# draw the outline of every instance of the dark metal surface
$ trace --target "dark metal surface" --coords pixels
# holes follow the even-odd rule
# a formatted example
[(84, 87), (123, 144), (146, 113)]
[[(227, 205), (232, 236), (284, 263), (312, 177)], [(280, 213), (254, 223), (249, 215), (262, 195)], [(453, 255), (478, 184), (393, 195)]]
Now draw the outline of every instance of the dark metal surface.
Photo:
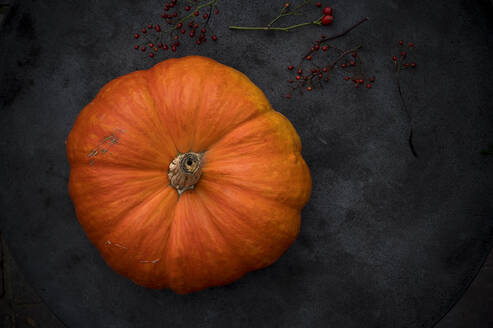
[[(453, 2), (442, 1), (332, 1), (337, 11), (335, 23), (324, 32), (329, 35), (343, 29), (365, 15), (371, 20), (337, 43), (348, 47), (361, 43), (369, 71), (379, 79), (371, 91), (353, 89), (337, 74), (325, 89), (286, 101), (283, 97), (288, 76), (286, 65), (297, 62), (321, 30), (312, 27), (292, 33), (234, 32), (226, 30), (229, 23), (240, 25), (262, 24), (277, 12), (278, 2), (223, 1), (216, 29), (220, 42), (205, 47), (185, 46), (177, 55), (196, 54), (206, 55), (246, 73), (266, 94), (275, 108), (287, 116), (299, 132), (314, 182), (312, 198), (303, 212), (302, 230), (297, 241), (273, 266), (249, 274), (233, 284), (185, 296), (141, 288), (108, 269), (77, 223), (67, 191), (68, 166), (63, 143), (78, 113), (107, 81), (133, 70), (150, 67), (154, 62), (133, 50), (131, 34), (144, 24), (159, 19), (160, 2), (105, 1), (69, 2), (20, 1), (10, 11), (0, 35), (1, 179), (1, 226), (14, 255), (26, 275), (57, 315), (70, 327), (238, 326), (325, 327), (430, 327), (454, 304), (474, 277), (490, 248), (493, 235), (493, 160), (478, 153), (493, 141), (493, 108), (492, 77), (493, 17), (488, 0)], [(413, 40), (417, 45), (417, 72), (402, 77), (403, 92), (414, 122), (414, 144), (420, 158), (413, 157), (407, 144), (407, 124), (392, 75), (391, 57), (398, 39)]]

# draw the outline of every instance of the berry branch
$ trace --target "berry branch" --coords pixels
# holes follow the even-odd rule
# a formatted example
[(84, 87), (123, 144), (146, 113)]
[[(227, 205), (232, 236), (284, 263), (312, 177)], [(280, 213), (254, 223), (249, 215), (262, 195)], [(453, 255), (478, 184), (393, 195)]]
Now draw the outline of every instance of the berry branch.
[[(166, 29), (162, 29), (160, 24), (149, 24), (142, 29), (142, 41), (143, 43), (135, 45), (133, 49), (140, 50), (145, 53), (149, 49), (148, 57), (154, 58), (160, 49), (165, 51), (169, 49), (174, 53), (180, 45), (180, 34), (188, 33), (184, 24), (189, 21), (188, 27), (190, 28), (189, 37), (194, 38), (196, 34), (199, 34), (195, 43), (199, 45), (207, 41), (206, 35), (208, 31), (211, 35), (211, 39), (216, 42), (219, 38), (210, 31), (209, 25), (212, 15), (213, 9), (215, 9), (215, 14), (219, 15), (219, 10), (216, 5), (217, 0), (202, 1), (198, 0), (187, 0), (186, 5), (182, 9), (186, 12), (191, 12), (179, 18), (180, 10), (178, 0), (172, 0), (164, 6), (164, 12), (161, 16), (170, 27)], [(199, 17), (203, 10), (202, 18), (204, 19), (204, 24), (194, 21), (195, 17)], [(139, 39), (141, 34), (135, 33), (133, 38)], [(154, 36), (150, 36), (151, 32), (155, 32)], [(189, 4), (195, 4), (195, 9)]]
[[(289, 3), (285, 3), (280, 11), (279, 15), (274, 18), (265, 26), (256, 27), (244, 26), (229, 26), (229, 29), (234, 30), (262, 30), (281, 31), (288, 32), (294, 29), (307, 26), (314, 25), (318, 26), (323, 25), (330, 25), (334, 19), (332, 15), (332, 7), (325, 7), (323, 10), (323, 15), (315, 20), (287, 26), (283, 27), (273, 27), (272, 25), (282, 18), (289, 16), (302, 15), (304, 12), (300, 11), (312, 2), (309, 0), (304, 0), (302, 3), (295, 6), (293, 6)], [(320, 8), (322, 6), (320, 2), (315, 5)]]
[[(363, 70), (363, 61), (358, 51), (363, 47), (360, 45), (345, 50), (328, 43), (329, 42), (344, 36), (369, 19), (365, 17), (342, 32), (329, 37), (322, 35), (320, 39), (315, 41), (311, 48), (301, 59), (296, 68), (296, 74), (295, 79), (289, 80), (291, 91), (298, 90), (302, 93), (303, 90), (312, 91), (315, 86), (322, 88), (322, 81), (328, 82), (331, 74), (340, 62), (349, 55), (354, 58), (348, 62), (344, 62), (339, 66), (344, 69), (349, 70), (353, 75), (352, 79), (355, 83), (356, 87), (364, 83), (365, 79), (369, 81), (366, 86), (369, 90), (375, 81), (374, 77), (368, 77)], [(331, 60), (329, 58), (329, 63), (322, 67), (314, 63), (313, 60), (317, 53), (327, 52), (330, 50), (337, 53), (336, 59)], [(303, 75), (303, 64), (308, 63), (312, 66), (308, 68), (308, 74)], [(293, 71), (296, 66), (289, 65), (288, 70)], [(293, 96), (289, 92), (285, 97), (289, 99)], [(351, 80), (351, 77), (347, 76), (345, 78), (346, 81)]]
[[(409, 130), (408, 143), (411, 151), (414, 157), (418, 158), (418, 155), (415, 149), (413, 141), (413, 120), (410, 114), (402, 91), (400, 77), (400, 72), (405, 69), (412, 68), (414, 69), (417, 66), (415, 62), (409, 63), (404, 61), (408, 57), (408, 53), (405, 50), (402, 50), (399, 57), (394, 55), (392, 58), (394, 65), (395, 76), (397, 85), (398, 92), (401, 102), (402, 108), (406, 115), (407, 120), (409, 125)], [(408, 51), (414, 50), (414, 43), (410, 42), (408, 46)], [(402, 40), (398, 42), (402, 49), (404, 49), (404, 43)]]

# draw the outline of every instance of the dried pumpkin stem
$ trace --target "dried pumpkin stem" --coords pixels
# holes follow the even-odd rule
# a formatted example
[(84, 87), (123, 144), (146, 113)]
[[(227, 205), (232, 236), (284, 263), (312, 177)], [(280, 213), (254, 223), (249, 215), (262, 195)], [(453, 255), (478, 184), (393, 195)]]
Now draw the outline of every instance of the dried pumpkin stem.
[(170, 163), (168, 172), (168, 176), (170, 183), (170, 185), (176, 189), (179, 195), (183, 194), (185, 191), (194, 189), (195, 185), (199, 180), (201, 176), (202, 172), (202, 160), (203, 154), (193, 152), (189, 152), (184, 154), (180, 154)]

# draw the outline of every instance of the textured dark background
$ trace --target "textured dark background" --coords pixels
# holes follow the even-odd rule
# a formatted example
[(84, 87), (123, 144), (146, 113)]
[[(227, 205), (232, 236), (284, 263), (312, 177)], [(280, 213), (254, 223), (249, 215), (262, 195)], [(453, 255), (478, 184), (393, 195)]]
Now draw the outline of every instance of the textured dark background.
[[(493, 13), (487, 0), (455, 1), (332, 1), (337, 21), (327, 29), (311, 27), (291, 33), (235, 32), (227, 30), (228, 24), (257, 25), (265, 23), (278, 11), (278, 1), (231, 1), (219, 3), (221, 12), (213, 26), (220, 39), (216, 45), (184, 45), (176, 55), (199, 54), (214, 58), (247, 74), (267, 95), (274, 107), (290, 119), (301, 136), (304, 154), (314, 179), (312, 199), (304, 210), (301, 234), (293, 246), (273, 266), (249, 274), (231, 285), (184, 296), (141, 288), (113, 272), (106, 266), (77, 223), (67, 191), (69, 170), (63, 144), (78, 113), (107, 81), (134, 70), (150, 67), (154, 61), (133, 50), (132, 34), (148, 22), (158, 22), (162, 4), (158, 1), (21, 1), (14, 3), (0, 33), (1, 183), (1, 229), (22, 271), (48, 305), (70, 327), (236, 326), (325, 327), (432, 327), (464, 293), (491, 249), (493, 234), (493, 158), (479, 154), (493, 140), (492, 83)], [(378, 76), (373, 90), (355, 89), (342, 79), (342, 73), (336, 73), (326, 89), (285, 100), (288, 63), (296, 63), (322, 30), (327, 36), (340, 31), (365, 15), (370, 21), (336, 43), (344, 48), (360, 44), (369, 73)], [(399, 38), (416, 42), (417, 71), (402, 76), (404, 96), (414, 121), (414, 143), (420, 158), (413, 158), (407, 143), (407, 120), (401, 108), (390, 61)]]

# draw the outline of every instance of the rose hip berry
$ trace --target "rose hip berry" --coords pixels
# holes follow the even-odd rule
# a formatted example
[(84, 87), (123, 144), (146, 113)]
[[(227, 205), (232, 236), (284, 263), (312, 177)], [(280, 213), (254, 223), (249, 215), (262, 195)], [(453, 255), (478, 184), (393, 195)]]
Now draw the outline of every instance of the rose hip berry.
[(137, 39), (141, 36), (137, 33), (135, 33), (134, 36), (135, 39)]
[(332, 14), (332, 8), (330, 7), (325, 7), (323, 11), (323, 14), (326, 15), (331, 16)]
[(294, 68), (294, 66), (293, 65), (289, 65), (288, 68), (288, 70), (293, 70)]
[(327, 51), (328, 50), (328, 46), (324, 45), (323, 47), (322, 45), (322, 51)]
[(322, 6), (321, 2), (317, 2), (315, 5), (319, 8), (323, 7)]
[(213, 41), (217, 41), (218, 39), (219, 38), (215, 35), (211, 35), (213, 36), (211, 37)]
[(325, 26), (332, 24), (334, 19), (333, 16), (327, 15), (323, 17), (321, 21), (321, 24)]

